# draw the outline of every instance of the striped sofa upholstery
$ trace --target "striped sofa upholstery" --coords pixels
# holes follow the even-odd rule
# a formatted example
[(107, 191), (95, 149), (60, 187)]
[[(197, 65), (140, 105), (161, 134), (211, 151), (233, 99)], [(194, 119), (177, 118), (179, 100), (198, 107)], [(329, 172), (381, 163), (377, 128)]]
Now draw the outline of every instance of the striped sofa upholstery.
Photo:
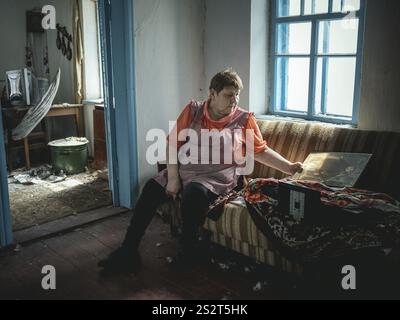
[(205, 229), (211, 232), (211, 240), (216, 243), (242, 254), (253, 258), (257, 261), (280, 269), (284, 271), (301, 274), (303, 269), (301, 265), (291, 261), (283, 256), (276, 250), (271, 242), (259, 231), (248, 213), (247, 208), (233, 204), (226, 205), (222, 216), (216, 221), (207, 218), (204, 225)]
[[(291, 161), (304, 161), (310, 152), (348, 152), (371, 153), (372, 157), (364, 173), (359, 180), (357, 187), (388, 193), (400, 200), (400, 189), (397, 184), (400, 180), (400, 171), (398, 167), (400, 163), (400, 133), (388, 132), (365, 131), (327, 124), (304, 122), (296, 122), (279, 120), (275, 121), (259, 120), (258, 124), (263, 135), (269, 146)], [(301, 273), (303, 269), (301, 265), (287, 259), (280, 254), (266, 237), (257, 229), (246, 208), (233, 204), (228, 204), (217, 222), (207, 218), (203, 227), (212, 233), (212, 241), (243, 254), (254, 258), (258, 261), (288, 272)], [(271, 168), (256, 163), (252, 177), (265, 177), (284, 178), (283, 174)]]
[[(265, 121), (259, 120), (258, 124), (265, 140), (267, 141), (269, 146), (291, 161), (303, 161), (310, 152), (340, 152), (371, 153), (372, 157), (364, 173), (358, 182), (357, 187), (383, 192), (390, 194), (400, 200), (400, 189), (398, 186), (400, 175), (400, 170), (397, 168), (400, 164), (400, 133), (371, 131), (352, 129), (328, 124), (282, 121)], [(281, 178), (285, 175), (271, 168), (256, 164), (252, 177), (270, 177)]]

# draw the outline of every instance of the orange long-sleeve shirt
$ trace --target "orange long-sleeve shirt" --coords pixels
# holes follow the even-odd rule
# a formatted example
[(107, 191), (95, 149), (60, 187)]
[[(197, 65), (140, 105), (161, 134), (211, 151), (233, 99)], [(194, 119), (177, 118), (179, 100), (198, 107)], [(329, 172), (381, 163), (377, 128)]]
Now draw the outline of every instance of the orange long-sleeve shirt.
[[(267, 148), (267, 143), (263, 138), (259, 128), (256, 122), (255, 116), (250, 112), (246, 125), (243, 129), (243, 139), (245, 142), (246, 133), (246, 129), (253, 130), (254, 134), (254, 153), (259, 153), (265, 151)], [(202, 126), (202, 128), (211, 130), (214, 129), (221, 130), (231, 121), (235, 111), (235, 109), (227, 116), (219, 120), (212, 120), (209, 115), (208, 110), (208, 103), (207, 101), (204, 111)], [(173, 130), (177, 130), (177, 133), (182, 132), (180, 131), (188, 128), (192, 122), (192, 117), (190, 109), (190, 103), (184, 109), (178, 118), (175, 126)], [(186, 142), (178, 141), (178, 148)]]

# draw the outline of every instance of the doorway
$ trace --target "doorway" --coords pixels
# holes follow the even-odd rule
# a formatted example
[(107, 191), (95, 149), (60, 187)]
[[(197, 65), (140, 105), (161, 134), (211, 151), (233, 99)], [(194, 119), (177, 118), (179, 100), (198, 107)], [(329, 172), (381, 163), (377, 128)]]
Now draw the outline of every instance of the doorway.
[[(54, 165), (54, 159), (50, 159), (51, 163), (41, 162), (37, 168), (34, 156), (31, 160), (33, 165), (29, 170), (26, 165), (20, 168), (16, 178), (20, 179), (10, 186), (10, 179), (16, 179), (13, 171), (5, 169), (10, 166), (6, 159), (6, 148), (0, 149), (1, 156), (0, 161), (2, 172), (0, 226), (1, 246), (12, 243), (12, 230), (18, 230), (66, 216), (79, 214), (98, 207), (111, 205), (131, 208), (135, 200), (138, 182), (137, 175), (136, 129), (134, 98), (133, 37), (133, 3), (129, 1), (113, 1), (112, 10), (110, 1), (100, 1), (70, 0), (73, 9), (77, 3), (81, 11), (78, 17), (82, 19), (83, 46), (90, 42), (98, 45), (96, 50), (85, 50), (98, 53), (97, 68), (99, 83), (104, 82), (98, 87), (102, 95), (97, 100), (89, 95), (82, 96), (81, 102), (85, 117), (88, 122), (88, 114), (93, 114), (92, 123), (86, 122), (85, 135), (80, 136), (88, 139), (89, 161), (82, 172), (55, 172), (49, 165)], [(93, 13), (97, 23), (97, 39), (85, 38), (85, 18), (88, 19), (87, 11), (94, 3), (96, 7)], [(87, 92), (91, 90), (85, 82), (85, 76), (89, 76), (93, 81), (93, 65), (84, 62), (94, 60), (83, 57), (84, 66), (81, 87)], [(68, 120), (64, 117), (64, 123), (52, 124), (56, 129), (64, 126), (63, 133), (68, 129)], [(61, 43), (69, 39), (57, 28), (56, 48), (59, 42), (57, 38), (62, 37)], [(60, 180), (56, 183), (37, 178), (44, 173), (46, 177), (50, 172), (51, 179)], [(35, 184), (23, 185), (24, 174), (26, 179), (35, 180)], [(114, 86), (114, 82), (126, 84), (123, 88)], [(124, 61), (132, 67), (124, 71)], [(19, 212), (29, 213), (21, 219)], [(122, 34), (122, 40), (111, 35)], [(74, 95), (79, 91), (75, 82)], [(56, 12), (61, 10), (56, 0)], [(79, 130), (79, 123), (75, 120), (77, 133)], [(112, 19), (112, 15), (117, 15), (119, 19)], [(4, 147), (4, 139), (0, 138), (0, 142)], [(89, 29), (94, 24), (88, 21)], [(118, 144), (125, 147), (118, 149)], [(53, 134), (58, 132), (54, 129)]]

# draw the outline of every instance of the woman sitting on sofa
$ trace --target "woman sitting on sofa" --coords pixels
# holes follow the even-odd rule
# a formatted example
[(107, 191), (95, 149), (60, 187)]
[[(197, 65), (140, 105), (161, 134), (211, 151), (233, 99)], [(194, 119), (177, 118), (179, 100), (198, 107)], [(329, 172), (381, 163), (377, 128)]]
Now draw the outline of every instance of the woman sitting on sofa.
[[(209, 88), (209, 97), (207, 101), (201, 102), (192, 102), (187, 105), (179, 117), (175, 126), (168, 139), (168, 155), (167, 168), (156, 176), (147, 182), (137, 202), (124, 240), (121, 246), (106, 259), (99, 262), (99, 266), (104, 268), (103, 274), (134, 272), (140, 267), (141, 263), (140, 255), (138, 250), (139, 244), (158, 207), (171, 197), (175, 199), (180, 195), (183, 223), (182, 234), (180, 245), (181, 249), (174, 264), (181, 266), (190, 266), (197, 262), (198, 255), (196, 249), (197, 237), (197, 231), (204, 221), (208, 207), (219, 195), (227, 193), (237, 186), (238, 176), (238, 170), (243, 169), (236, 156), (238, 148), (246, 154), (246, 158), (257, 161), (291, 175), (302, 170), (302, 163), (292, 163), (268, 147), (261, 134), (256, 122), (254, 115), (238, 107), (239, 95), (242, 88), (242, 80), (231, 68), (218, 73), (212, 78)], [(220, 137), (228, 137), (228, 143), (220, 144)], [(207, 162), (210, 158), (210, 150), (212, 155), (211, 163)], [(217, 160), (213, 159), (217, 150)]]

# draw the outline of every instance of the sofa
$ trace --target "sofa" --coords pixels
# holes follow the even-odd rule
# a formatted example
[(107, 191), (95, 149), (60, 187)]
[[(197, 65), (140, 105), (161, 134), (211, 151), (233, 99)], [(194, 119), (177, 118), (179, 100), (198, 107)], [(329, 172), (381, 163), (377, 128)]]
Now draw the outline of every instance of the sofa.
[[(400, 171), (397, 167), (400, 163), (400, 133), (359, 130), (345, 126), (340, 126), (315, 122), (280, 120), (257, 120), (262, 134), (269, 146), (291, 161), (304, 161), (310, 152), (341, 152), (370, 153), (372, 156), (364, 172), (358, 181), (355, 187), (386, 193), (400, 200), (400, 189), (397, 184), (400, 180)], [(210, 232), (212, 241), (258, 261), (287, 272), (299, 274), (303, 273), (303, 266), (283, 256), (267, 237), (257, 229), (246, 207), (229, 202), (225, 207), (222, 214), (217, 221), (206, 218), (204, 228)], [(271, 177), (279, 179), (286, 177), (281, 172), (266, 166), (256, 163), (251, 178), (261, 177), (266, 178)], [(175, 206), (169, 206), (168, 210), (177, 210)], [(173, 224), (179, 223), (179, 219), (174, 218)], [(175, 217), (180, 215), (175, 212)]]

